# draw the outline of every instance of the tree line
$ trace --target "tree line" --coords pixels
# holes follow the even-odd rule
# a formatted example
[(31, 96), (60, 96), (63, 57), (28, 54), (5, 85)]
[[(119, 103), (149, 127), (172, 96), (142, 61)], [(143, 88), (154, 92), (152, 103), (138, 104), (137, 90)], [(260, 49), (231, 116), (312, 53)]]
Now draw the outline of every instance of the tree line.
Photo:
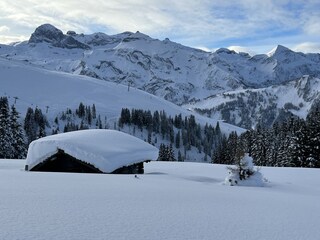
[[(170, 116), (164, 111), (154, 111), (153, 113), (149, 110), (123, 108), (118, 121), (118, 125), (120, 129), (127, 125), (129, 126), (133, 126), (142, 131), (144, 128), (148, 133), (147, 141), (152, 144), (155, 144), (159, 142), (158, 135), (164, 141), (160, 144), (159, 157), (160, 160), (164, 160), (171, 161), (175, 160), (184, 161), (189, 151), (194, 147), (198, 153), (204, 155), (203, 161), (209, 161), (214, 154), (215, 150), (221, 145), (221, 140), (227, 137), (222, 133), (218, 122), (216, 126), (208, 124), (201, 126), (196, 120), (194, 115), (186, 116), (184, 117), (180, 114), (174, 116)], [(173, 156), (173, 149), (176, 149), (177, 154)]]
[[(55, 117), (54, 122), (54, 126), (52, 126), (52, 134), (56, 134), (60, 132), (67, 132), (87, 129), (94, 128), (100, 129), (109, 127), (108, 126), (105, 119), (104, 124), (101, 118), (100, 114), (97, 115), (95, 104), (90, 105), (86, 105), (80, 102), (78, 108), (74, 110), (68, 108), (60, 113)], [(60, 129), (60, 122), (64, 129)]]
[(244, 153), (248, 153), (253, 157), (255, 165), (264, 166), (289, 167), (311, 167), (320, 168), (320, 104), (315, 104), (309, 112), (305, 120), (297, 117), (292, 117), (282, 122), (275, 123), (271, 128), (264, 128), (259, 125), (253, 130), (247, 131), (239, 136), (235, 133), (230, 134), (229, 137), (222, 140), (221, 145), (217, 150), (212, 161), (214, 163), (233, 164), (236, 159)]
[[(182, 117), (181, 113), (171, 117), (164, 111), (156, 111), (122, 108), (118, 122), (118, 126), (120, 130), (126, 126), (132, 127), (135, 131), (139, 130), (147, 132), (145, 141), (159, 147), (159, 160), (168, 161), (184, 161), (192, 151), (203, 157), (197, 160), (223, 164), (234, 164), (245, 152), (253, 157), (255, 165), (262, 166), (293, 167), (320, 167), (320, 105), (318, 101), (311, 109), (305, 120), (297, 117), (293, 117), (276, 123), (270, 128), (263, 127), (259, 124), (254, 130), (250, 130), (238, 136), (234, 131), (228, 136), (221, 133), (219, 122), (215, 127), (207, 123), (204, 127), (198, 123), (193, 115)], [(53, 134), (91, 128), (109, 128), (106, 117), (102, 122), (100, 115), (97, 115), (95, 105), (85, 105), (81, 102), (78, 108), (73, 111), (69, 109), (60, 113), (54, 120), (51, 127), (45, 115), (39, 108), (28, 108), (23, 122), (14, 105), (10, 106), (7, 97), (0, 97), (0, 158), (25, 158), (28, 144), (34, 140), (46, 136), (51, 128)], [(62, 132), (59, 128), (61, 124), (63, 127)]]
[(34, 109), (30, 107), (27, 110), (26, 115), (24, 121), (24, 128), (27, 142), (28, 146), (32, 141), (42, 137), (45, 137), (47, 135), (46, 132), (46, 128), (50, 126), (48, 122), (46, 117), (38, 107)]
[[(35, 140), (47, 136), (50, 128), (52, 129), (51, 134), (56, 134), (60, 132), (59, 125), (59, 121), (63, 122), (63, 132), (92, 128), (93, 127), (98, 128), (102, 128), (102, 122), (99, 114), (97, 117), (95, 105), (87, 106), (82, 103), (80, 103), (78, 108), (74, 111), (68, 109), (62, 112), (54, 119), (53, 126), (50, 126), (45, 114), (37, 107), (33, 108), (29, 107), (26, 112), (25, 116), (22, 120), (14, 105), (9, 106), (9, 102), (7, 97), (0, 97), (0, 158), (15, 159), (21, 159), (26, 158), (28, 145)], [(76, 123), (76, 119), (80, 119), (79, 123)]]

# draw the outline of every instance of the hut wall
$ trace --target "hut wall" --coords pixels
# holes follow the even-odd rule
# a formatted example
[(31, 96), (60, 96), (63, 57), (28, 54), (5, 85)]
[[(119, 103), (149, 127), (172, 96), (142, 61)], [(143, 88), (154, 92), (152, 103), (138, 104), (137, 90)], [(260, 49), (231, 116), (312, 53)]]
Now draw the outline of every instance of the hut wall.
[(68, 172), (87, 173), (103, 173), (98, 169), (96, 168), (92, 165), (81, 161), (67, 154), (66, 154), (61, 150), (59, 150), (56, 154), (52, 156), (43, 162), (30, 169), (30, 171), (34, 171), (55, 172)]
[(144, 172), (144, 167), (143, 162), (135, 164), (129, 166), (125, 166), (121, 168), (117, 169), (111, 173), (118, 174), (143, 174)]

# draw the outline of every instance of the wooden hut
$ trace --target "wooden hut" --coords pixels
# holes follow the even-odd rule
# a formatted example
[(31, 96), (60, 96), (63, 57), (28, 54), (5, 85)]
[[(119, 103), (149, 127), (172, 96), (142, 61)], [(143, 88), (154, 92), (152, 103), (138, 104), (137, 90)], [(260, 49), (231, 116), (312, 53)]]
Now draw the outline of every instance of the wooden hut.
[(151, 145), (137, 138), (121, 132), (112, 130), (98, 130), (84, 130), (54, 135), (46, 137), (33, 141), (30, 145), (28, 151), (26, 167), (26, 171), (66, 172), (91, 173), (106, 173), (129, 174), (140, 174), (144, 173), (144, 167), (142, 163), (157, 159), (158, 155), (158, 149)]

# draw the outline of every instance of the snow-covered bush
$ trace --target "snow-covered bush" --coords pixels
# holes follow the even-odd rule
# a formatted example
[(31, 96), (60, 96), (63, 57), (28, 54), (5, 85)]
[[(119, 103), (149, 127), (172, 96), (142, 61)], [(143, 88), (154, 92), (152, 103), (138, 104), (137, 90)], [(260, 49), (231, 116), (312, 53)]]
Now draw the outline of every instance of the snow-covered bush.
[(263, 176), (260, 172), (253, 164), (253, 159), (246, 153), (237, 163), (236, 165), (231, 167), (227, 167), (228, 171), (229, 171), (228, 175), (225, 180), (225, 184), (233, 186), (235, 185), (248, 186), (263, 186), (265, 182)]

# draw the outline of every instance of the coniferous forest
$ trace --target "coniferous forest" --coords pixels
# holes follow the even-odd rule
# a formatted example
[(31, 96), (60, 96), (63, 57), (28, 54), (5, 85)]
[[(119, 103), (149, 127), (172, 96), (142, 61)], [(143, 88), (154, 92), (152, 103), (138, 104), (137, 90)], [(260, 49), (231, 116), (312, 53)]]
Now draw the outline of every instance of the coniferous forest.
[[(123, 108), (117, 123), (112, 127), (121, 131), (131, 129), (133, 134), (139, 131), (145, 133), (144, 140), (159, 147), (159, 161), (188, 161), (188, 152), (196, 151), (202, 158), (197, 161), (232, 165), (246, 152), (253, 157), (255, 165), (262, 166), (291, 167), (320, 167), (320, 104), (315, 104), (305, 120), (295, 117), (276, 123), (270, 128), (265, 128), (258, 125), (254, 130), (249, 130), (239, 136), (233, 131), (228, 137), (222, 133), (219, 124), (215, 126), (207, 124), (203, 126), (196, 121), (195, 116), (182, 117), (182, 115), (168, 116), (165, 111), (158, 111), (152, 112), (148, 110)], [(50, 134), (93, 128), (110, 128), (106, 118), (102, 119), (97, 113), (95, 105), (85, 105), (81, 102), (76, 110), (68, 109), (58, 114), (50, 125), (44, 113), (38, 108), (28, 108), (23, 120), (13, 104), (10, 108), (7, 97), (0, 97), (0, 158), (25, 158), (28, 145), (32, 141)]]
[[(159, 160), (181, 160), (181, 152), (184, 153), (193, 146), (197, 148), (199, 152), (203, 151), (205, 155), (205, 161), (210, 158), (212, 163), (225, 164), (234, 164), (244, 153), (248, 153), (253, 157), (255, 165), (262, 166), (287, 167), (320, 167), (320, 104), (315, 104), (308, 114), (306, 120), (296, 117), (292, 117), (282, 122), (277, 122), (270, 128), (264, 128), (258, 125), (256, 129), (247, 131), (239, 136), (233, 131), (228, 137), (222, 134), (218, 123), (215, 127), (210, 125), (200, 126), (192, 115), (183, 119), (180, 115), (169, 117), (163, 112), (154, 112), (153, 115), (150, 111), (122, 109), (119, 121), (120, 128), (125, 124), (137, 126), (139, 128), (145, 127), (149, 132), (161, 133), (162, 137), (170, 140), (170, 145), (160, 144)], [(179, 149), (177, 157), (173, 156), (172, 151), (172, 145)]]
[(320, 104), (314, 104), (307, 116), (306, 120), (296, 117), (292, 117), (282, 122), (275, 123), (271, 128), (263, 128), (258, 125), (255, 130), (251, 130), (244, 133), (239, 136), (235, 133), (230, 134), (228, 139), (224, 139), (221, 143), (221, 147), (214, 155), (212, 159), (214, 163), (233, 164), (234, 160), (243, 153), (248, 153), (253, 157), (255, 165), (262, 166), (291, 167), (311, 167), (320, 168)]
[[(203, 127), (196, 121), (195, 116), (191, 115), (188, 117), (184, 117), (180, 114), (173, 117), (167, 115), (165, 111), (157, 111), (153, 112), (140, 109), (132, 109), (131, 111), (125, 107), (121, 112), (119, 120), (119, 126), (121, 130), (125, 125), (134, 127), (141, 131), (144, 129), (148, 131), (148, 142), (155, 145), (158, 141), (165, 142), (159, 145), (159, 160), (168, 161), (183, 161), (187, 159), (188, 151), (196, 151), (200, 154), (201, 152), (205, 156), (201, 160), (205, 162), (209, 162), (211, 157), (214, 153), (220, 144), (221, 140), (225, 138), (220, 129), (219, 123), (215, 126), (207, 124)], [(174, 147), (177, 153), (175, 157), (173, 149)]]

